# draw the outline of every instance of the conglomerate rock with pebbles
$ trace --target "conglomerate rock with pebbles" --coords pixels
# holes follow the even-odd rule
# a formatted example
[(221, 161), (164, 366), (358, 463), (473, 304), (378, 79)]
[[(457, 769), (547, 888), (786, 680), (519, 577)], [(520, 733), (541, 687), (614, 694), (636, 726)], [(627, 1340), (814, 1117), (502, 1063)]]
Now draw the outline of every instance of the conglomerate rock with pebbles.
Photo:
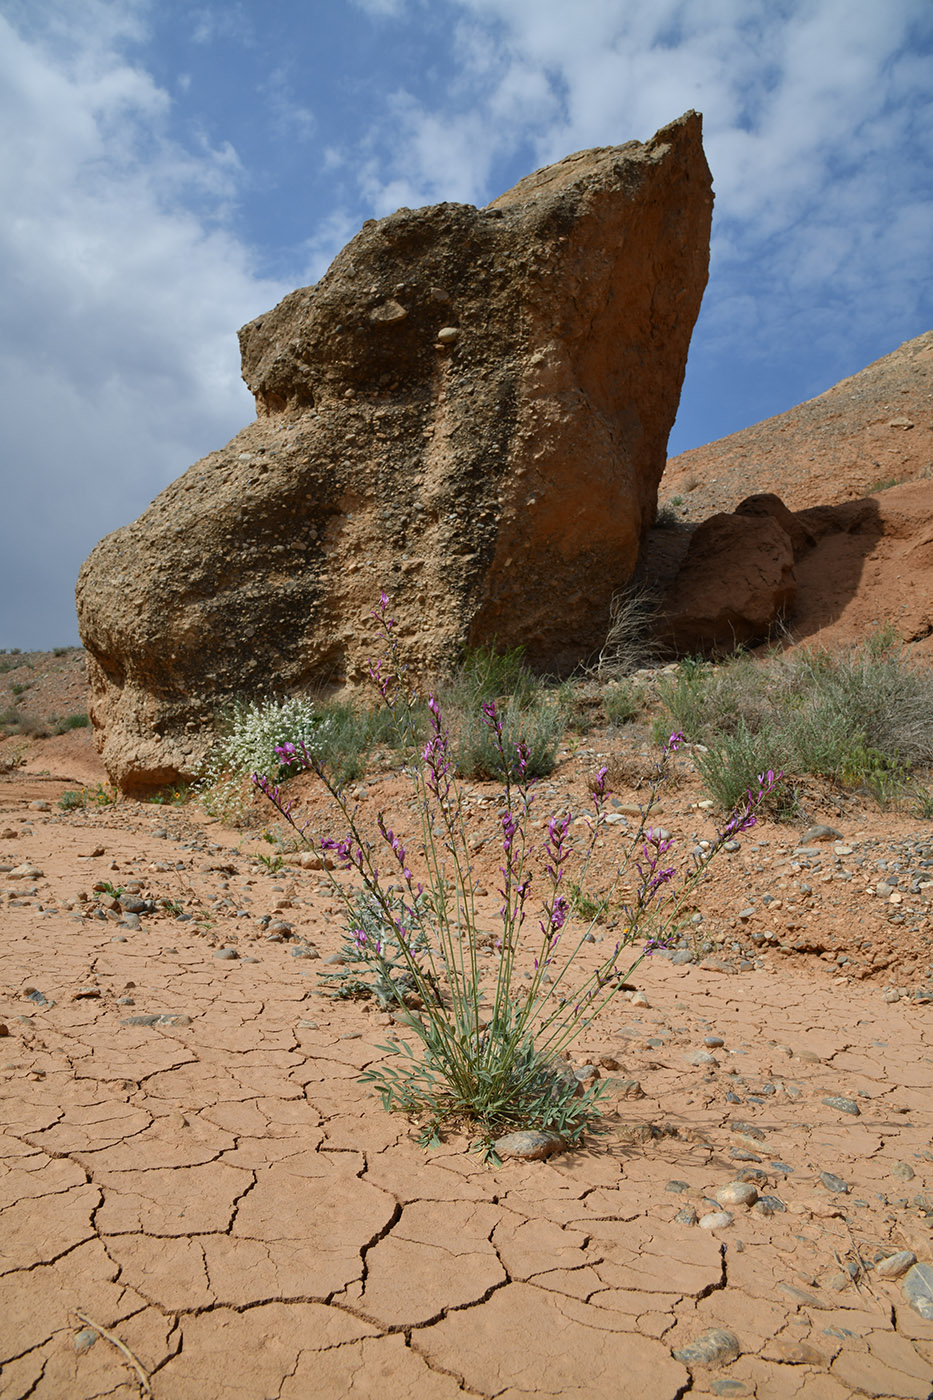
[(364, 623), (382, 586), (390, 591), (408, 657), (420, 669), (451, 666), (464, 643), (523, 644), (531, 664), (564, 673), (602, 644), (612, 595), (632, 574), (641, 535), (653, 518), (669, 430), (676, 415), (690, 338), (707, 278), (712, 192), (697, 113), (687, 113), (644, 142), (580, 152), (527, 177), (484, 209), (449, 203), (367, 222), (316, 286), (299, 290), (240, 332), (244, 377), (256, 398), (259, 419), (165, 490), (140, 519), (102, 540), (81, 570), (76, 597), (94, 697), (92, 712), (107, 770), (126, 791), (157, 786), (195, 772), (216, 708), (236, 696), (355, 682), (364, 676), (370, 643)]

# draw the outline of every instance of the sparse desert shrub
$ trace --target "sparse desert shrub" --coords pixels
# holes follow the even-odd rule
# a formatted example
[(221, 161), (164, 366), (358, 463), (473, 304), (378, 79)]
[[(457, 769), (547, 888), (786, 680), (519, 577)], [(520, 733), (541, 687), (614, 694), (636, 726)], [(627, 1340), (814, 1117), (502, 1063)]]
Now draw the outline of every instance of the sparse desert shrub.
[(821, 776), (846, 787), (864, 789), (884, 806), (910, 791), (913, 771), (933, 765), (933, 671), (910, 660), (888, 627), (859, 645), (835, 653), (820, 649), (759, 661), (744, 656), (718, 667), (689, 663), (680, 667), (676, 676), (658, 687), (668, 718), (709, 752), (695, 754), (696, 765), (713, 795), (728, 808), (765, 760), (778, 763), (788, 774)]
[(76, 712), (64, 717), (53, 717), (50, 721), (54, 734), (59, 735), (75, 729), (84, 728), (90, 726), (90, 718), (86, 713)]
[(192, 790), (210, 814), (234, 824), (244, 821), (253, 793), (249, 778), (257, 771), (279, 774), (276, 750), (287, 743), (304, 743), (311, 753), (326, 739), (325, 722), (313, 701), (306, 697), (293, 697), (288, 699), (234, 704), (220, 723), (221, 731), (204, 764), (198, 781)]
[(643, 585), (632, 583), (614, 595), (610, 604), (610, 621), (606, 639), (595, 662), (590, 666), (588, 672), (598, 680), (603, 681), (625, 677), (637, 669), (655, 664), (660, 656), (660, 648), (652, 634), (658, 615), (657, 599), (651, 590)]
[(70, 790), (62, 793), (57, 804), (61, 810), (66, 811), (82, 809), (86, 806), (87, 800), (87, 796), (85, 790)]
[[(385, 594), (378, 611), (394, 662), (372, 666), (371, 675), (399, 727), (420, 820), (421, 839), (411, 855), (380, 813), (376, 833), (364, 833), (354, 811), (316, 753), (301, 743), (279, 746), (275, 766), (314, 772), (338, 805), (344, 826), (340, 836), (315, 837), (295, 818), (284, 790), (270, 775), (254, 774), (255, 784), (298, 835), (318, 852), (332, 854), (351, 880), (329, 876), (333, 893), (343, 904), (359, 964), (367, 962), (396, 1021), (410, 1036), (385, 1049), (400, 1059), (367, 1068), (361, 1081), (375, 1086), (386, 1108), (418, 1115), (424, 1144), (437, 1141), (444, 1124), (469, 1126), (486, 1156), (495, 1160), (496, 1135), (514, 1128), (550, 1129), (571, 1145), (596, 1125), (601, 1085), (582, 1090), (560, 1059), (561, 1053), (613, 1001), (640, 960), (678, 931), (686, 901), (728, 839), (755, 824), (755, 812), (778, 779), (764, 772), (722, 830), (679, 880), (670, 859), (671, 839), (647, 825), (670, 761), (683, 736), (672, 734), (657, 765), (641, 823), (631, 839), (614, 884), (598, 901), (585, 894), (588, 865), (603, 828), (606, 768), (595, 774), (588, 843), (577, 856), (571, 852), (570, 813), (550, 819), (541, 847), (546, 875), (533, 919), (528, 754), (521, 739), (509, 755), (505, 727), (495, 699), (482, 702), (482, 715), (498, 753), (504, 791), (500, 816), (501, 925), (493, 934), (478, 928), (469, 844), (451, 742), (438, 701), (429, 698), (430, 730), (424, 746), (417, 742)], [(618, 893), (629, 870), (636, 893), (620, 907), (619, 940), (580, 967), (590, 928), (572, 927), (570, 891), (579, 891), (578, 908), (600, 914)]]
[(503, 763), (507, 763), (514, 778), (517, 774), (517, 745), (524, 742), (525, 772), (530, 779), (548, 776), (553, 770), (557, 752), (566, 727), (565, 711), (559, 696), (542, 692), (529, 704), (523, 706), (512, 700), (507, 703), (501, 714), (504, 743), (500, 745), (481, 712), (461, 715), (458, 725), (456, 743), (456, 768), (462, 776), (500, 781), (504, 778)]
[(606, 717), (612, 726), (619, 727), (630, 724), (640, 716), (645, 706), (645, 689), (631, 682), (620, 681), (608, 686), (603, 694), (602, 703)]
[(454, 734), (457, 771), (463, 776), (501, 780), (503, 758), (481, 716), (484, 703), (497, 702), (505, 736), (505, 753), (511, 756), (520, 738), (526, 743), (528, 777), (544, 777), (553, 770), (557, 750), (566, 727), (570, 699), (569, 692), (559, 687), (549, 687), (526, 666), (522, 647), (503, 653), (497, 653), (492, 645), (469, 649), (456, 673), (440, 688), (440, 701), (451, 718)]

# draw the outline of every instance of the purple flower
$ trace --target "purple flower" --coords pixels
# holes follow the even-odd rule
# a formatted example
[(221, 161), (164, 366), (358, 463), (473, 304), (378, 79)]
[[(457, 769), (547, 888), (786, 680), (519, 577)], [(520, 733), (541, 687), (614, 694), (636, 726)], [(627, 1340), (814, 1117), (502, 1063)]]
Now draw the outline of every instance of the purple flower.
[(602, 765), (597, 771), (594, 781), (592, 790), (594, 795), (597, 799), (602, 798), (606, 792), (606, 778), (608, 771), (607, 765)]
[(685, 737), (682, 731), (673, 731), (669, 737), (665, 747), (667, 752), (675, 752), (682, 746), (685, 741)]

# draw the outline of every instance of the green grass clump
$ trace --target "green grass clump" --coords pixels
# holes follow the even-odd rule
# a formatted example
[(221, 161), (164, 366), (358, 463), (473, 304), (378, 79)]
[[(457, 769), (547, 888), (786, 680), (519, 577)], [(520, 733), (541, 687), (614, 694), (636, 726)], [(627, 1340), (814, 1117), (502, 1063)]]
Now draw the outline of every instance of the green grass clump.
[(665, 712), (658, 720), (663, 729), (670, 722), (708, 751), (695, 754), (695, 764), (713, 797), (730, 808), (764, 769), (781, 767), (788, 776), (817, 775), (846, 788), (863, 790), (884, 806), (910, 793), (918, 771), (933, 765), (933, 672), (911, 661), (888, 627), (858, 646), (839, 652), (812, 650), (761, 662), (745, 656), (719, 666), (690, 662), (681, 665), (675, 677), (658, 685)]
[[(450, 719), (455, 738), (456, 768), (462, 776), (499, 781), (504, 777), (503, 761), (510, 763), (513, 774), (517, 744), (522, 740), (527, 747), (527, 776), (544, 777), (553, 770), (556, 754), (568, 723), (569, 693), (563, 688), (549, 687), (526, 666), (522, 647), (500, 653), (492, 645), (469, 649), (456, 673), (440, 689), (440, 701)], [(503, 728), (503, 742), (501, 749), (483, 716), (482, 705), (493, 701), (497, 702)]]

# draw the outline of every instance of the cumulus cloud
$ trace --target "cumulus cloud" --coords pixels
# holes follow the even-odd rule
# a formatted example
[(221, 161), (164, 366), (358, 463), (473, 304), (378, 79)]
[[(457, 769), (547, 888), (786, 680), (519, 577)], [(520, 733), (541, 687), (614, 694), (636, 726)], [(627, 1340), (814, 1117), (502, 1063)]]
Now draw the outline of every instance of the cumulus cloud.
[(141, 33), (136, 5), (83, 3), (46, 11), (42, 33), (0, 16), (0, 166), (0, 254), (4, 267), (0, 306), (7, 331), (0, 354), (0, 409), (6, 444), (4, 515), (11, 529), (0, 555), (0, 644), (25, 646), (75, 638), (66, 603), (81, 561), (102, 534), (140, 513), (152, 495), (199, 455), (223, 441), (251, 417), (252, 403), (240, 379), (235, 327), (277, 300), (284, 288), (254, 276), (244, 249), (224, 225), (242, 174), (235, 152), (228, 145), (183, 147), (166, 136), (170, 99), (149, 74), (126, 58), (124, 45)]
[(784, 339), (818, 337), (827, 354), (827, 375), (859, 367), (844, 360), (861, 337), (880, 353), (894, 344), (876, 342), (893, 320), (915, 335), (933, 320), (927, 266), (933, 235), (933, 99), (928, 82), (933, 13), (925, 0), (791, 0), (777, 7), (768, 0), (656, 0), (650, 7), (632, 0), (536, 0), (455, 0), (452, 36), (456, 75), (441, 109), (402, 90), (394, 93), (380, 122), (380, 159), (371, 158), (359, 176), (365, 197), (377, 209), (450, 198), (482, 201), (496, 195), (495, 174), (517, 150), (528, 148), (534, 165), (550, 162), (576, 149), (645, 137), (691, 106), (704, 112), (705, 144), (717, 191), (711, 283), (698, 334), (709, 349), (725, 349), (740, 325), (749, 328), (748, 297), (755, 296), (758, 333), (742, 351), (771, 359)]

